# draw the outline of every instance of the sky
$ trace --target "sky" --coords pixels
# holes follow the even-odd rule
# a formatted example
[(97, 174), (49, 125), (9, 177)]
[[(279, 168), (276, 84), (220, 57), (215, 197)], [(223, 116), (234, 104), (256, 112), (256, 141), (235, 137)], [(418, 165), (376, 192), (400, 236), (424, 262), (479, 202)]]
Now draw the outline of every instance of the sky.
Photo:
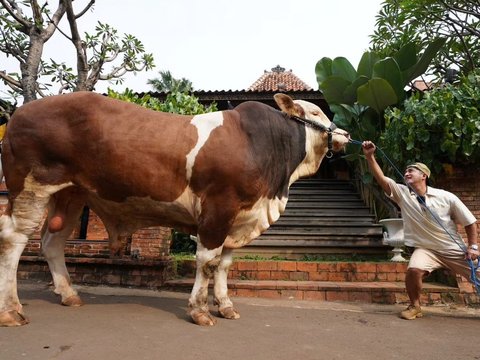
[[(381, 0), (244, 0), (240, 1), (204, 0), (136, 0), (128, 4), (117, 0), (97, 0), (93, 10), (87, 13), (77, 21), (81, 35), (85, 32), (93, 33), (98, 21), (111, 25), (121, 34), (127, 33), (135, 36), (144, 44), (146, 52), (153, 54), (156, 66), (153, 71), (127, 74), (123, 85), (115, 85), (104, 82), (98, 83), (96, 91), (105, 92), (108, 86), (120, 92), (127, 87), (137, 92), (153, 90), (146, 80), (159, 77), (159, 71), (170, 71), (175, 78), (185, 78), (191, 81), (195, 90), (245, 90), (265, 72), (278, 65), (295, 74), (314, 89), (318, 88), (315, 75), (315, 64), (323, 57), (345, 57), (356, 67), (364, 51), (369, 48), (370, 36), (374, 32), (375, 18), (381, 8)], [(45, 46), (44, 57), (67, 62), (70, 66), (75, 67), (73, 46), (57, 33)], [(73, 3), (77, 13), (86, 1), (78, 0)], [(68, 32), (66, 17), (60, 25)]]

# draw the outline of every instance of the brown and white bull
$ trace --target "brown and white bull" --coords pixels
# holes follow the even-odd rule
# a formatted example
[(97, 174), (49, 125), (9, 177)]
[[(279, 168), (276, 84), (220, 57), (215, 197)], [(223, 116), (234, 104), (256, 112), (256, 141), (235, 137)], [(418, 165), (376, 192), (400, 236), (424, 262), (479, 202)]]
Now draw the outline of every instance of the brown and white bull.
[[(103, 221), (114, 247), (118, 239), (140, 228), (157, 225), (172, 227), (197, 236), (197, 272), (189, 303), (190, 316), (198, 325), (213, 325), (216, 321), (208, 310), (208, 281), (214, 278), (214, 301), (223, 317), (236, 320), (239, 316), (228, 295), (227, 284), (228, 269), (232, 261), (232, 249), (244, 246), (257, 237), (279, 218), (286, 206), (289, 186), (299, 178), (316, 173), (330, 145), (334, 151), (342, 150), (350, 138), (344, 130), (332, 130), (330, 121), (316, 105), (303, 101), (293, 101), (288, 95), (276, 94), (275, 99), (282, 112), (258, 102), (246, 102), (232, 110), (189, 116), (157, 112), (89, 92), (77, 93), (49, 97), (26, 104), (18, 109), (11, 119), (3, 142), (2, 161), (9, 197), (7, 210), (0, 218), (0, 326), (16, 326), (28, 323), (17, 294), (16, 274), (20, 256), (30, 236), (42, 220), (46, 208), (49, 212), (42, 233), (42, 250), (52, 274), (55, 290), (64, 305), (81, 305), (81, 300), (71, 284), (64, 258), (65, 241), (74, 228), (84, 205), (88, 205)], [(307, 125), (297, 118), (307, 119)]]

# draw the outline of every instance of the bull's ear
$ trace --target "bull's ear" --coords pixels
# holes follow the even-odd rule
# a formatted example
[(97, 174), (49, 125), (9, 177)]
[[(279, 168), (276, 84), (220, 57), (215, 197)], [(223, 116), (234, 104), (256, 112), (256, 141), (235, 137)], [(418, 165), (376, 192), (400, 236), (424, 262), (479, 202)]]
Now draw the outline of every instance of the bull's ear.
[(278, 93), (274, 95), (274, 99), (277, 104), (282, 111), (290, 115), (297, 115), (296, 112), (296, 108), (292, 98), (285, 94), (281, 93)]

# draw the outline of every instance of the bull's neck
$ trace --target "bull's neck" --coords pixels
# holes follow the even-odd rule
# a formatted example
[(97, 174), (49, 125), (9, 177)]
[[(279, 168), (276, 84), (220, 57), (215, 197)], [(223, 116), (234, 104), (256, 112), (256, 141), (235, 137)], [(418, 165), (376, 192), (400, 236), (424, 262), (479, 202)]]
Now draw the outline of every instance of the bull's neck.
[(306, 128), (306, 136), (305, 147), (306, 155), (302, 162), (300, 163), (292, 174), (289, 181), (290, 185), (294, 182), (300, 178), (307, 177), (315, 174), (318, 170), (323, 159), (328, 151), (326, 144), (326, 137), (322, 136), (325, 134), (313, 130), (309, 128)]

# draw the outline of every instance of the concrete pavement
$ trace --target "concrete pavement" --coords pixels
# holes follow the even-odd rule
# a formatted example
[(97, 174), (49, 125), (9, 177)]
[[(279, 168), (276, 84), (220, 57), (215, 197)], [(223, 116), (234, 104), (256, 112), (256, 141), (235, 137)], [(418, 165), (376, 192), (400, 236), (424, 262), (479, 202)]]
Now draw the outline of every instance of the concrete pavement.
[(186, 314), (188, 294), (147, 290), (101, 287), (79, 287), (80, 293), (87, 305), (79, 308), (69, 308), (58, 305), (59, 300), (44, 283), (19, 282), (20, 297), (31, 324), (16, 328), (0, 328), (0, 360), (71, 359), (105, 360), (114, 359), (193, 359), (197, 360), (276, 359), (330, 359), (334, 360), (390, 359), (455, 360), (480, 359), (480, 350), (477, 345), (480, 325), (480, 310), (462, 307), (424, 307), (425, 318), (409, 321), (398, 318), (401, 306), (248, 298), (232, 298), (241, 315), (239, 320), (218, 319), (216, 327), (200, 327), (192, 323)]

